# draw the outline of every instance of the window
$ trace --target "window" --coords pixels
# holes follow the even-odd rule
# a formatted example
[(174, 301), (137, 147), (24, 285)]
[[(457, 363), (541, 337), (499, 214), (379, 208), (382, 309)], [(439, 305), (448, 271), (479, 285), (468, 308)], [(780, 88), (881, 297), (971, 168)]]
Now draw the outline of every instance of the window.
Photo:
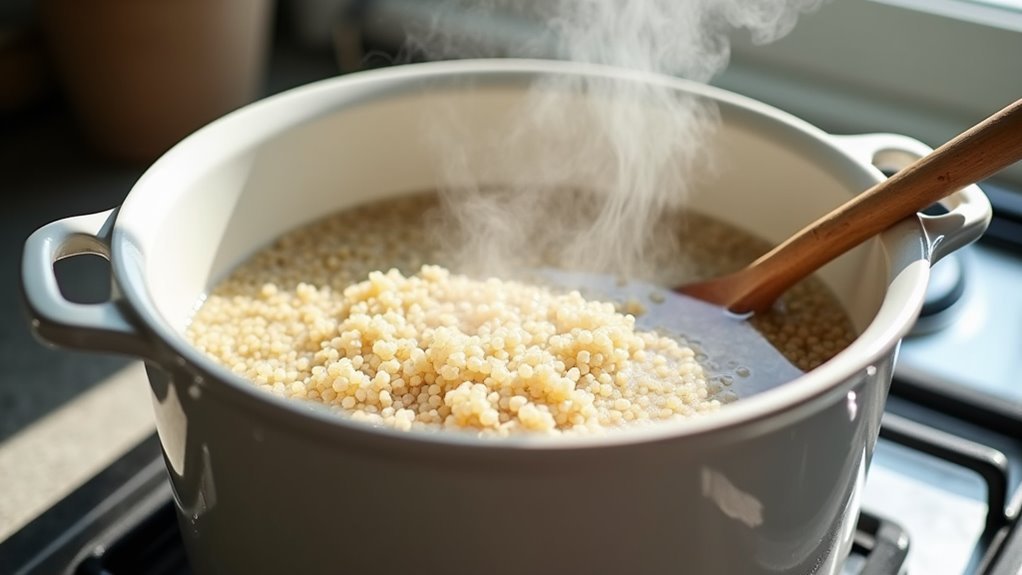
[[(833, 133), (884, 131), (907, 134), (935, 146), (1022, 96), (1022, 0), (833, 0), (814, 13), (804, 15), (791, 34), (773, 44), (758, 47), (742, 41), (734, 43), (731, 65), (714, 83), (783, 108)], [(1016, 186), (1022, 183), (1022, 164), (1002, 172), (1001, 179)]]
[[(712, 83), (774, 105), (834, 133), (894, 132), (912, 136), (935, 147), (1022, 95), (1022, 0), (828, 0), (815, 12), (803, 15), (791, 34), (766, 46), (754, 46), (739, 33), (733, 43), (731, 65)], [(482, 10), (447, 11), (441, 19), (435, 15), (449, 0), (370, 0), (362, 5), (362, 35), (374, 45), (397, 48), (404, 42), (404, 30), (440, 26), (445, 34), (472, 38), (491, 49), (484, 53), (495, 55), (516, 54), (515, 48), (535, 36), (537, 21), (521, 17), (530, 4), (547, 0), (518, 0), (519, 17), (492, 11), (493, 1), (481, 2)], [(999, 180), (1022, 190), (1022, 164), (1000, 173)], [(355, 65), (361, 63), (360, 55), (353, 59)]]

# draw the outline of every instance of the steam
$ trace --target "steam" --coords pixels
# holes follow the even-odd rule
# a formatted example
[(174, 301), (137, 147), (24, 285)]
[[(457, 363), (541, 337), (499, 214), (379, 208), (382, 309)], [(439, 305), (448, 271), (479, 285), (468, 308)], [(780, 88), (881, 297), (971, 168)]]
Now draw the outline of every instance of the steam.
[[(448, 182), (441, 194), (444, 206), (440, 228), (462, 256), (461, 266), (484, 273), (502, 274), (543, 260), (563, 268), (646, 276), (656, 250), (676, 250), (674, 235), (658, 223), (665, 214), (682, 207), (691, 187), (712, 172), (711, 140), (720, 120), (714, 106), (699, 97), (683, 96), (657, 77), (644, 75), (642, 81), (607, 80), (585, 74), (543, 77), (533, 85), (527, 101), (510, 111), (508, 121), (482, 145), (458, 132), (465, 121), (452, 109), (437, 131), (437, 149), (443, 150)], [(728, 64), (732, 34), (746, 33), (754, 44), (768, 43), (790, 32), (800, 14), (816, 7), (823, 0), (448, 0), (446, 8), (430, 16), (428, 30), (412, 31), (411, 46), (433, 58), (504, 56), (559, 58), (629, 69), (637, 76), (655, 72), (707, 83)], [(504, 42), (496, 41), (481, 24), (500, 13), (510, 24)], [(493, 188), (493, 182), (512, 182), (513, 186)], [(449, 26), (451, 18), (460, 20), (461, 26)]]

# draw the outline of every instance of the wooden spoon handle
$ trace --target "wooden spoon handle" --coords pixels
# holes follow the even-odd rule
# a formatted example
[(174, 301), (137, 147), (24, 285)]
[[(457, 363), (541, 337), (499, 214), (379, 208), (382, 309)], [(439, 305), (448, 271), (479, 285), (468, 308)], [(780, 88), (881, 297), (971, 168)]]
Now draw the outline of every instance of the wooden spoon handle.
[(736, 312), (764, 310), (784, 291), (822, 266), (862, 242), (956, 191), (991, 175), (1022, 158), (1022, 98), (1011, 104), (897, 173), (890, 178), (877, 184), (809, 225), (740, 272), (748, 289), (726, 304), (729, 309)]

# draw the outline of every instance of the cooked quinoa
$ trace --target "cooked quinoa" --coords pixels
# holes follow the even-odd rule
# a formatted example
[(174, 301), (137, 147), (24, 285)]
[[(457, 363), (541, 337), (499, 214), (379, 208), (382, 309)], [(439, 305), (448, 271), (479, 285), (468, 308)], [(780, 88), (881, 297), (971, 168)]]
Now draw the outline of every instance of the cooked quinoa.
[[(369, 273), (369, 278), (339, 292), (300, 283), (293, 293), (282, 291), (273, 283), (264, 284), (258, 297), (241, 307), (231, 300), (212, 300), (203, 308), (203, 320), (193, 324), (193, 343), (258, 385), (283, 396), (320, 401), (347, 411), (354, 418), (406, 430), (418, 425), (477, 430), (500, 436), (523, 432), (595, 431), (632, 422), (665, 420), (718, 409), (720, 401), (708, 397), (707, 382), (693, 350), (668, 337), (636, 330), (634, 316), (618, 313), (612, 303), (585, 300), (578, 292), (556, 293), (547, 288), (495, 279), (475, 280), (436, 266), (424, 266), (418, 274), (407, 277), (396, 270)], [(205, 317), (219, 317), (222, 321), (206, 323)]]
[[(280, 396), (323, 403), (352, 418), (402, 429), (457, 429), (498, 436), (522, 433), (590, 433), (713, 412), (735, 397), (727, 388), (728, 378), (707, 378), (706, 358), (670, 337), (636, 328), (635, 315), (645, 312), (646, 304), (635, 300), (613, 303), (588, 300), (577, 292), (562, 293), (542, 286), (462, 275), (447, 271), (455, 262), (431, 241), (425, 215), (435, 203), (434, 197), (422, 194), (345, 211), (285, 235), (236, 269), (209, 294), (188, 328), (187, 337), (198, 348), (263, 389)], [(756, 325), (797, 367), (811, 370), (847, 345), (854, 338), (849, 322), (822, 284), (811, 280), (798, 285), (782, 298), (777, 309), (754, 319)], [(690, 235), (713, 238), (688, 254), (686, 272), (713, 276), (743, 264), (765, 250), (762, 243), (714, 220), (695, 215), (678, 233), (684, 242)], [(669, 273), (676, 259), (661, 266)]]

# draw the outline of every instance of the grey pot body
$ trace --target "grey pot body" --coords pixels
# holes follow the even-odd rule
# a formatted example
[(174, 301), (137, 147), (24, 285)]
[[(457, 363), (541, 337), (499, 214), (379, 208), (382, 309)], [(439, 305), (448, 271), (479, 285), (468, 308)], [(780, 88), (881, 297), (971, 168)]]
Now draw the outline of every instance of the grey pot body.
[(403, 440), (356, 433), (333, 437), (300, 426), (278, 425), (267, 415), (209, 393), (168, 397), (192, 385), (193, 373), (180, 372), (171, 385), (163, 372), (151, 372), (159, 430), (165, 444), (181, 442), (181, 462), (169, 462), (185, 541), (196, 573), (444, 573), (457, 574), (580, 573), (603, 574), (642, 573), (837, 573), (848, 550), (858, 509), (856, 498), (877, 433), (893, 356), (892, 352), (875, 373), (844, 381), (824, 403), (783, 422), (763, 421), (723, 432), (614, 447), (547, 450), (409, 444)]

